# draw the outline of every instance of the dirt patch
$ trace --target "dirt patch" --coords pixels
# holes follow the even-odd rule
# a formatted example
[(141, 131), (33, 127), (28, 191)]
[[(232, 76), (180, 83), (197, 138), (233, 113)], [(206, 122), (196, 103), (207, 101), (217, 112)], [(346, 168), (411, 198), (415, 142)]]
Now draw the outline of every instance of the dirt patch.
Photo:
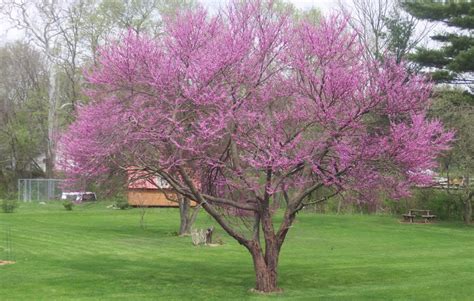
[(212, 244), (206, 244), (206, 246), (213, 247), (218, 247), (222, 245), (223, 244), (210, 243)]
[(407, 222), (400, 220), (399, 219), (399, 223), (402, 224), (421, 224), (428, 225), (436, 223), (434, 222), (427, 222), (427, 223), (420, 221), (422, 222), (412, 222), (414, 223)]
[(13, 264), (16, 262), (14, 261), (10, 261), (0, 260), (0, 266), (11, 264)]
[(260, 295), (267, 295), (269, 296), (282, 294), (284, 292), (283, 289), (279, 288), (275, 289), (277, 290), (273, 292), (264, 292), (257, 290), (254, 288), (253, 288), (248, 291), (251, 293), (252, 293)]

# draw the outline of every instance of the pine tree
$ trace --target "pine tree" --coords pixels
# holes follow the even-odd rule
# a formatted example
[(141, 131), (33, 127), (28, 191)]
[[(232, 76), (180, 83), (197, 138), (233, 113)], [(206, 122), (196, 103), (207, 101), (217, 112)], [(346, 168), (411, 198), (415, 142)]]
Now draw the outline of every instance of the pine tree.
[(474, 2), (470, 1), (443, 1), (442, 3), (432, 0), (428, 1), (424, 0), (418, 1), (408, 1), (404, 3), (405, 10), (416, 17), (427, 21), (440, 22), (452, 28), (457, 29), (452, 33), (446, 32), (441, 34), (437, 34), (431, 37), (435, 41), (442, 43), (442, 47), (438, 49), (426, 48), (418, 48), (416, 52), (410, 56), (410, 59), (423, 67), (431, 67), (430, 72), (433, 80), (439, 83), (474, 84), (474, 78), (471, 73), (474, 71), (474, 39), (473, 35), (474, 23)]

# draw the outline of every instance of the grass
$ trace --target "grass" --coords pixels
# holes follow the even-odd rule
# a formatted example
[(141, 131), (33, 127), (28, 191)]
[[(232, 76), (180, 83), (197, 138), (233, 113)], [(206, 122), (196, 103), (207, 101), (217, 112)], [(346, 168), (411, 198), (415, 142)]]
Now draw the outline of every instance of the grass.
[[(18, 263), (0, 267), (0, 300), (7, 300), (252, 300), (470, 300), (474, 292), (474, 229), (458, 223), (441, 222), (430, 225), (418, 225), (400, 224), (396, 218), (380, 216), (345, 216), (300, 214), (283, 248), (280, 261), (279, 284), (284, 290), (283, 294), (272, 296), (259, 296), (248, 291), (254, 284), (253, 268), (248, 252), (218, 229), (215, 235), (223, 238), (225, 245), (217, 247), (193, 247), (190, 237), (178, 237), (173, 234), (178, 227), (178, 211), (174, 209), (149, 209), (146, 217), (147, 229), (141, 229), (139, 223), (139, 210), (109, 210), (104, 203), (76, 206), (73, 211), (65, 211), (61, 203), (48, 203), (47, 205), (23, 204), (15, 214), (0, 214), (0, 260), (4, 251), (4, 229), (10, 228), (13, 258)], [(201, 214), (198, 221), (199, 228), (213, 224), (207, 215)]]

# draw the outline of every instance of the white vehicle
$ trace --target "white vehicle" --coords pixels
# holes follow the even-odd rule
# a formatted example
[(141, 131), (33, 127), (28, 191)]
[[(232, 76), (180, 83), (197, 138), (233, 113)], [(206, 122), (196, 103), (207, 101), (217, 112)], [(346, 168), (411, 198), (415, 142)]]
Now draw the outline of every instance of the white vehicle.
[(63, 192), (61, 195), (61, 200), (68, 200), (73, 201), (77, 203), (80, 203), (84, 201), (97, 201), (96, 194), (92, 192)]

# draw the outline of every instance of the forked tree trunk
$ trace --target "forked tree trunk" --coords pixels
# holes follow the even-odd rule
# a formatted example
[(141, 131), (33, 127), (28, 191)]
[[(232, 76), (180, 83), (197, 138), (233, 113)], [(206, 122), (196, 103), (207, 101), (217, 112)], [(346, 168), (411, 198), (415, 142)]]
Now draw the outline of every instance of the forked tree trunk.
[(189, 199), (182, 197), (184, 198), (180, 198), (179, 202), (180, 216), (180, 226), (178, 234), (181, 236), (182, 235), (189, 235), (191, 232), (191, 228), (194, 223), (198, 213), (199, 207), (191, 208), (191, 202)]
[(258, 244), (254, 243), (249, 250), (252, 256), (255, 271), (256, 279), (256, 283), (255, 290), (259, 292), (268, 293), (281, 291), (277, 285), (277, 273), (278, 259), (279, 253), (277, 249), (271, 250), (270, 252), (266, 252), (268, 256), (264, 256), (262, 250)]
[[(252, 241), (249, 249), (252, 255), (256, 277), (256, 285), (255, 289), (260, 292), (268, 293), (273, 292), (279, 292), (282, 290), (277, 287), (277, 272), (280, 249), (280, 245), (274, 230), (269, 206), (266, 206), (260, 218), (262, 231), (264, 235), (265, 249), (264, 252), (258, 239)], [(291, 220), (287, 220), (291, 224)]]

